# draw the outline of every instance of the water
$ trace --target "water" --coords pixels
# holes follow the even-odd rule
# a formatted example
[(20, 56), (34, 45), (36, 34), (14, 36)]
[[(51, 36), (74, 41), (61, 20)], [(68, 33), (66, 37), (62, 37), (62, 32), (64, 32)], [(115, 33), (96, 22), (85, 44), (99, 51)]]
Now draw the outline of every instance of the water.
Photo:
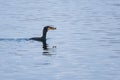
[[(0, 0), (0, 79), (3, 80), (120, 80), (120, 63), (119, 65), (120, 57), (120, 1), (118, 0), (73, 0), (25, 0)], [(41, 42), (27, 40), (31, 37), (41, 36), (42, 28), (47, 25), (52, 25), (58, 28), (56, 31), (49, 31), (47, 37), (47, 46), (46, 44), (47, 49), (44, 48), (45, 45)]]

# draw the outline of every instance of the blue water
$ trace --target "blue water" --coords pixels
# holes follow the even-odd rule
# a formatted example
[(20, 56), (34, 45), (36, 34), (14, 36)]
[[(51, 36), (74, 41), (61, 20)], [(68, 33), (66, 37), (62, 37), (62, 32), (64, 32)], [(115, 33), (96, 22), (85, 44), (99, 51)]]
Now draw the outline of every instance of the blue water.
[[(0, 0), (0, 80), (120, 80), (120, 22), (120, 0)], [(42, 30), (45, 25), (50, 25), (54, 26), (58, 29), (54, 31), (49, 31), (47, 35), (47, 46), (46, 44), (47, 49), (44, 49), (44, 44), (41, 42), (27, 40), (31, 37), (41, 36)]]

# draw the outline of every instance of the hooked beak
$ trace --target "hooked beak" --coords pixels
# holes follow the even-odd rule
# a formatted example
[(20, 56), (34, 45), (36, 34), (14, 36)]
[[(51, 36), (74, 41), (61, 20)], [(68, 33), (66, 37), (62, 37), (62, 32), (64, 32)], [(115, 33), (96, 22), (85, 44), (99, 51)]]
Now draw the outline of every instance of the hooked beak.
[(54, 27), (48, 27), (48, 30), (56, 30), (56, 28)]

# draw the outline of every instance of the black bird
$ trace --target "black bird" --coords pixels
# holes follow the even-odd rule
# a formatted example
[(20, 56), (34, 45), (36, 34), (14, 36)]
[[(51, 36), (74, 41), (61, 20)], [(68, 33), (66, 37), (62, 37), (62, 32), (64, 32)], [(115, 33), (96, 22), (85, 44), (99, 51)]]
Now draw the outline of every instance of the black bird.
[(43, 32), (42, 37), (33, 37), (29, 39), (32, 40), (45, 42), (46, 41), (46, 37), (48, 30), (55, 30), (57, 28), (49, 26), (45, 26), (43, 29)]

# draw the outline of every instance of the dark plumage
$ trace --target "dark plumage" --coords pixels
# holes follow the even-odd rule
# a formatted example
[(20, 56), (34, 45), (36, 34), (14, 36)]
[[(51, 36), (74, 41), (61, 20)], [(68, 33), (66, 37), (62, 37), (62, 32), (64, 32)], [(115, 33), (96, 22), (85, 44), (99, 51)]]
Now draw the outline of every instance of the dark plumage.
[(46, 37), (48, 30), (55, 30), (56, 28), (50, 26), (46, 26), (43, 28), (43, 32), (42, 37), (33, 37), (29, 39), (32, 40), (41, 41), (43, 41), (41, 42), (46, 41)]

